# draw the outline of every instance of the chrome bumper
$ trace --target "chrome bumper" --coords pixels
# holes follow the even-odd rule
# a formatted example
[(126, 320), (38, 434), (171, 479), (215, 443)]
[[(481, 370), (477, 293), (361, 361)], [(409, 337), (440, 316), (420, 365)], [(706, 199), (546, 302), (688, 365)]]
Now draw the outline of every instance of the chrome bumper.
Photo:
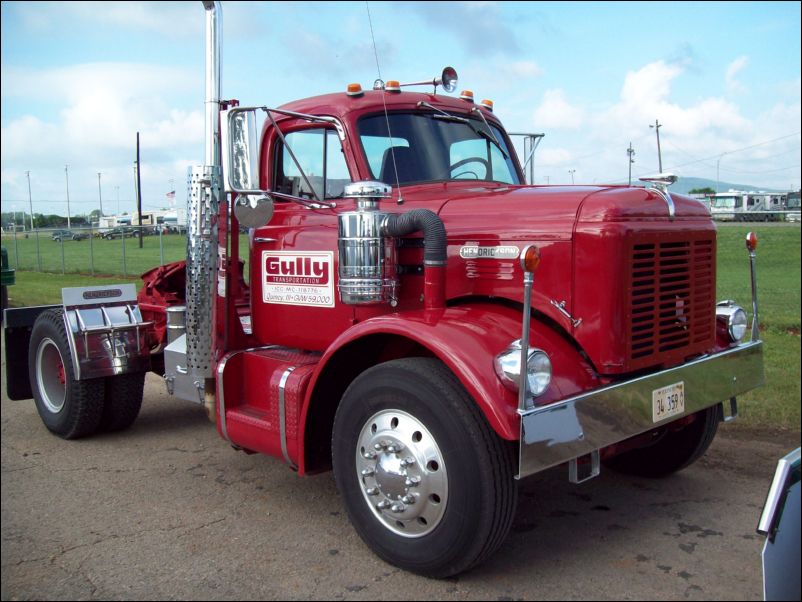
[[(756, 341), (664, 371), (592, 391), (546, 406), (521, 413), (520, 458), (518, 479), (588, 454), (737, 396), (764, 384), (762, 341)], [(658, 423), (652, 422), (652, 391), (681, 381), (685, 384), (685, 412)]]

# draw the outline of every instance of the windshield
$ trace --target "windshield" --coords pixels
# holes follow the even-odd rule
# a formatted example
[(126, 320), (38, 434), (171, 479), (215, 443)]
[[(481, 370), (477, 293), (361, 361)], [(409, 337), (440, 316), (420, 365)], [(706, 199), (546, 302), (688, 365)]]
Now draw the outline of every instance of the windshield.
[(457, 180), (477, 180), (519, 184), (520, 180), (500, 129), (490, 123), (490, 132), (484, 121), (435, 113), (395, 113), (388, 116), (382, 114), (362, 118), (358, 125), (360, 140), (373, 177), (390, 185)]
[[(721, 208), (732, 209), (736, 208), (736, 200), (740, 201), (740, 197), (731, 196), (726, 197), (715, 197), (712, 202), (712, 207), (717, 208)], [(740, 207), (742, 203), (738, 202), (738, 207)]]
[(789, 193), (787, 200), (787, 206), (789, 209), (794, 208), (800, 208), (800, 197), (799, 193)]

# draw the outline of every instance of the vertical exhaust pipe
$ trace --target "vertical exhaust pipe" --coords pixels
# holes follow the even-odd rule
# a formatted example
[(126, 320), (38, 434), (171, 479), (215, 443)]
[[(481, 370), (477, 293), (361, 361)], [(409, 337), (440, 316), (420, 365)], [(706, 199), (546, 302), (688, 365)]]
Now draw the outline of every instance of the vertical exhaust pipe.
[(222, 47), (222, 10), (220, 2), (204, 0), (203, 4), (206, 12), (206, 24), (205, 33), (206, 45), (205, 90), (205, 144), (204, 165), (220, 165), (219, 112), (219, 104), (222, 86), (221, 77)]
[(216, 294), (215, 275), (217, 252), (217, 225), (216, 220), (219, 204), (224, 198), (222, 187), (219, 124), (219, 104), (221, 97), (221, 51), (222, 9), (219, 1), (203, 1), (206, 14), (206, 29), (205, 140), (204, 165), (190, 168), (188, 187), (188, 221), (186, 283), (186, 357), (188, 373), (198, 390), (200, 403), (206, 404), (210, 417), (214, 419), (214, 405), (210, 405), (206, 392), (213, 389), (210, 380), (213, 376), (212, 333), (214, 298)]

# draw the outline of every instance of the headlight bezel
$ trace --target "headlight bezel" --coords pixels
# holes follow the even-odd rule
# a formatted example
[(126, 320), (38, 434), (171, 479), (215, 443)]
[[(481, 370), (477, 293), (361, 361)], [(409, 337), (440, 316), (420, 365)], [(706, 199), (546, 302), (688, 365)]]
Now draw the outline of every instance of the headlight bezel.
[(738, 344), (743, 341), (749, 328), (749, 321), (747, 312), (741, 307), (731, 300), (728, 300), (717, 303), (716, 308), (716, 318), (726, 329), (727, 335), (731, 343)]
[[(553, 368), (549, 354), (540, 348), (529, 347), (527, 354), (527, 397), (533, 398), (541, 396), (548, 390), (553, 374)], [(497, 377), (506, 388), (516, 393), (519, 391), (520, 373), (521, 341), (519, 339), (514, 341), (503, 351), (494, 358), (494, 367)]]

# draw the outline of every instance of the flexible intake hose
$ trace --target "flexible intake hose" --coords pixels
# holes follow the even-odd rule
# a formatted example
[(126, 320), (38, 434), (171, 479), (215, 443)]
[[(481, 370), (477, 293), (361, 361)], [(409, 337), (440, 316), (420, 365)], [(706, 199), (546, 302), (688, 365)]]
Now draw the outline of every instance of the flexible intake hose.
[(440, 218), (432, 211), (425, 209), (416, 209), (403, 214), (392, 214), (388, 216), (384, 226), (384, 233), (394, 237), (403, 236), (418, 231), (422, 231), (424, 235), (424, 309), (443, 309), (445, 305), (445, 275), (447, 263), (447, 239), (445, 227)]
[(395, 237), (407, 235), (421, 230), (424, 235), (424, 266), (445, 266), (447, 262), (447, 241), (445, 228), (438, 215), (427, 209), (415, 209), (403, 214), (392, 214), (387, 217), (384, 228), (386, 234)]

